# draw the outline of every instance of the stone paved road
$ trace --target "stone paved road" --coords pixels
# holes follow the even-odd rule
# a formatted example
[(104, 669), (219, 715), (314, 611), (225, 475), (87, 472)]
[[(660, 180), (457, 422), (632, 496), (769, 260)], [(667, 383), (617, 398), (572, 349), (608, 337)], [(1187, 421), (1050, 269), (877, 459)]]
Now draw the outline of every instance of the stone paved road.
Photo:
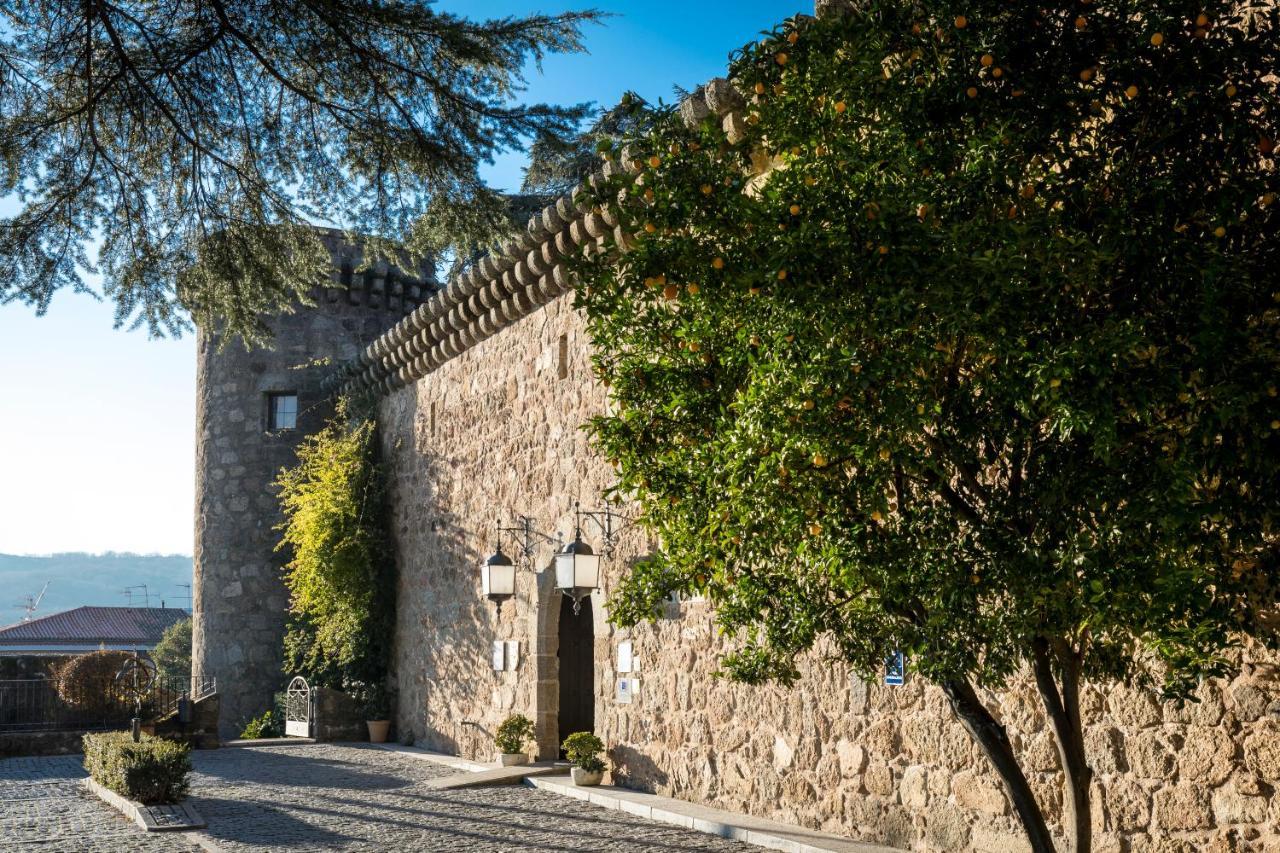
[(448, 851), (452, 853), (496, 853), (500, 851), (612, 851), (623, 853), (744, 852), (759, 849), (520, 786), (448, 791), (429, 791), (425, 782), (457, 771), (425, 761), (362, 745), (321, 745), (243, 748), (195, 752), (191, 802), (210, 824), (206, 832), (170, 835), (146, 834), (81, 789), (79, 757), (0, 759), (0, 849), (34, 853), (100, 853), (203, 850), (242, 853), (265, 851)]

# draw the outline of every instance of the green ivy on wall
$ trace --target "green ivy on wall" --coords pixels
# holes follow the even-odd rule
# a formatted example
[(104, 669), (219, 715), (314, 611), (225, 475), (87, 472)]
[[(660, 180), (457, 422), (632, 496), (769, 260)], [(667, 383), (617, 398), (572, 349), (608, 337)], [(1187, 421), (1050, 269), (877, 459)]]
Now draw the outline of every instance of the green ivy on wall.
[(301, 674), (314, 684), (339, 688), (382, 684), (387, 674), (394, 620), (395, 592), (394, 561), (386, 526), (388, 512), (384, 472), (377, 460), (376, 423), (371, 419), (349, 418), (347, 404), (341, 403), (334, 418), (322, 431), (306, 438), (299, 448), (297, 466), (282, 471), (276, 483), (284, 515), (280, 547), (290, 554), (284, 578), (290, 594), (290, 621), (285, 640), (285, 669), (291, 674)]

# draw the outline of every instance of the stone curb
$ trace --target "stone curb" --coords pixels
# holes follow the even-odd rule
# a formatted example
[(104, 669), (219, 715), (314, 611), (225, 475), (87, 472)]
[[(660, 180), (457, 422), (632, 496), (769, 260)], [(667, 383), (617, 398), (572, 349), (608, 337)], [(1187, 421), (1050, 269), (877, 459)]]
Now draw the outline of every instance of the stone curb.
[(540, 762), (531, 764), (503, 767), (493, 767), (478, 771), (470, 771), (432, 780), (426, 786), (433, 790), (454, 790), (481, 787), (519, 784), (531, 777), (550, 775), (562, 775), (567, 767), (563, 763)]
[(312, 745), (316, 743), (316, 739), (310, 738), (287, 737), (283, 738), (241, 739), (221, 742), (221, 748), (245, 748), (271, 746), (295, 746)]
[(534, 788), (588, 802), (594, 805), (625, 812), (648, 820), (675, 825), (716, 836), (789, 853), (901, 853), (892, 848), (860, 842), (825, 833), (655, 795), (609, 786), (580, 787), (573, 784), (567, 775), (527, 778), (523, 784)]
[(368, 745), (390, 752), (460, 770), (472, 772), (482, 772), (494, 769), (494, 765), (487, 765), (462, 759), (458, 757), (417, 747), (398, 744), (383, 743)]
[(106, 788), (90, 778), (86, 778), (84, 782), (87, 789), (108, 804), (122, 813), (147, 832), (180, 831), (204, 828), (207, 824), (195, 809), (188, 804), (148, 806), (128, 799)]

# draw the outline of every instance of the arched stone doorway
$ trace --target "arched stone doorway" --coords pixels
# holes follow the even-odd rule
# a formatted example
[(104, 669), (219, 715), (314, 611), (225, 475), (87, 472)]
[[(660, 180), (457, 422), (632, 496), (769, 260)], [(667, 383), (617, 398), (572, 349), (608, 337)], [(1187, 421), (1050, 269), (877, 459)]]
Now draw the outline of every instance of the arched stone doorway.
[(584, 601), (578, 613), (573, 613), (573, 600), (561, 594), (558, 624), (558, 706), (557, 747), (570, 733), (594, 730), (595, 720), (594, 609), (590, 600)]

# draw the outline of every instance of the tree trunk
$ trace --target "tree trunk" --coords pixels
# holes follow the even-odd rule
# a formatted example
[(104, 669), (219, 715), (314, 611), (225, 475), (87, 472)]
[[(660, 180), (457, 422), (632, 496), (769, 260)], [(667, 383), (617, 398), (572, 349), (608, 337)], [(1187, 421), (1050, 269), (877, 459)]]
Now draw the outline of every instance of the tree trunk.
[[(1034, 642), (1033, 665), (1037, 686), (1054, 732), (1059, 755), (1066, 779), (1065, 818), (1070, 853), (1090, 853), (1092, 826), (1090, 795), (1092, 771), (1088, 764), (1084, 746), (1079, 704), (1079, 695), (1081, 663), (1080, 655), (1060, 641), (1052, 644), (1046, 638), (1039, 638)], [(1061, 685), (1055, 679), (1055, 657)]]
[(1027, 834), (1034, 853), (1056, 853), (1052, 838), (1039, 805), (1014, 754), (1005, 729), (990, 713), (967, 681), (961, 680), (942, 681), (941, 685), (961, 723), (980, 746), (999, 774), (1009, 798)]

